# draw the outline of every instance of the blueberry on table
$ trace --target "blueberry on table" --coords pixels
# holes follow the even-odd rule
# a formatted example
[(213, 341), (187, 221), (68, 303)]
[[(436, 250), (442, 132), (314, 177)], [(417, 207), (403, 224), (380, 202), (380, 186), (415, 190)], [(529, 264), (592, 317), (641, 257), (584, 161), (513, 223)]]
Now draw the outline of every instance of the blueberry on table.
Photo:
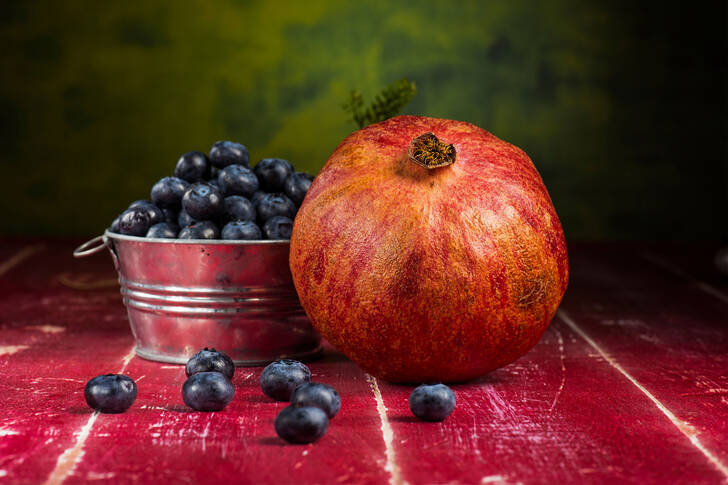
[(274, 424), (276, 432), (279, 436), (290, 443), (302, 444), (311, 443), (319, 439), (326, 431), (329, 424), (329, 420), (325, 412), (319, 408), (311, 406), (305, 407), (299, 407), (287, 406), (277, 416)]
[(190, 216), (184, 209), (179, 212), (177, 219), (177, 223), (180, 228), (186, 227), (198, 221)]
[(322, 383), (310, 382), (302, 384), (295, 389), (291, 396), (291, 406), (296, 407), (312, 406), (322, 409), (330, 420), (339, 412), (341, 405), (341, 400), (338, 392), (333, 387)]
[(259, 240), (263, 239), (261, 230), (253, 221), (231, 221), (224, 226), (221, 232), (221, 239), (226, 240)]
[(239, 143), (228, 141), (219, 141), (214, 143), (210, 151), (210, 161), (213, 166), (219, 168), (223, 168), (229, 165), (236, 164), (249, 167), (249, 153), (247, 148), (243, 145)]
[(199, 372), (192, 375), (187, 379), (183, 385), (182, 392), (183, 399), (186, 405), (198, 411), (219, 411), (225, 408), (232, 401), (234, 394), (234, 388), (232, 383), (226, 375), (220, 372), (213, 371), (211, 372)]
[(160, 238), (173, 239), (177, 238), (178, 234), (180, 230), (179, 226), (175, 223), (166, 222), (162, 222), (154, 225), (150, 227), (145, 236), (145, 237), (150, 238)]
[(95, 377), (88, 381), (84, 389), (84, 396), (87, 403), (91, 408), (104, 413), (120, 413), (126, 411), (133, 403), (137, 396), (137, 387), (134, 381), (128, 376), (119, 374), (106, 374)]
[(224, 200), (221, 191), (217, 188), (207, 183), (201, 182), (191, 184), (185, 192), (182, 199), (182, 208), (193, 218), (197, 220), (210, 220), (221, 214), (224, 209)]
[(284, 182), (283, 187), (283, 192), (298, 206), (300, 206), (314, 178), (312, 175), (301, 172), (292, 173)]
[(289, 240), (291, 236), (293, 227), (293, 222), (290, 218), (281, 216), (274, 216), (264, 223), (262, 230), (265, 239), (272, 240)]
[(218, 227), (212, 221), (198, 221), (181, 229), (178, 235), (178, 239), (218, 239), (220, 235)]
[(235, 368), (233, 361), (227, 354), (214, 348), (209, 349), (206, 347), (191, 357), (186, 364), (185, 370), (188, 377), (199, 372), (219, 372), (232, 379)]
[(138, 207), (134, 208), (128, 209), (119, 216), (119, 228), (118, 233), (126, 235), (137, 236), (143, 237), (153, 224), (150, 216), (147, 210), (143, 207)]
[(218, 176), (218, 186), (225, 196), (236, 195), (241, 195), (247, 197), (252, 196), (259, 187), (258, 177), (248, 168), (241, 165), (234, 164), (227, 166), (221, 170)]
[(269, 219), (276, 216), (283, 216), (294, 220), (297, 210), (295, 203), (284, 194), (280, 193), (270, 193), (262, 195), (256, 206), (257, 216), (259, 224), (263, 224)]
[(151, 190), (151, 197), (154, 204), (161, 208), (179, 209), (183, 195), (189, 187), (189, 183), (181, 178), (173, 177), (164, 177), (154, 184)]
[(262, 392), (266, 395), (278, 401), (289, 401), (292, 393), (298, 386), (311, 380), (311, 373), (308, 367), (299, 361), (287, 359), (283, 359), (275, 361), (264, 368), (260, 377), (260, 383)]
[(237, 195), (227, 196), (224, 200), (225, 212), (228, 220), (237, 221), (254, 221), (256, 218), (256, 211), (252, 202), (243, 196)]
[(454, 409), (456, 404), (455, 396), (452, 390), (447, 386), (443, 384), (423, 384), (415, 389), (411, 394), (409, 398), (409, 405), (410, 409), (415, 416), (426, 421), (442, 421), (450, 415)]
[(211, 167), (210, 162), (204, 153), (197, 151), (192, 151), (184, 154), (179, 158), (174, 171), (174, 176), (191, 183), (197, 182), (208, 179), (211, 174)]
[(254, 168), (254, 172), (260, 181), (260, 184), (264, 191), (269, 192), (281, 192), (284, 188), (284, 182), (294, 171), (293, 167), (287, 160), (276, 158), (266, 158), (259, 161)]

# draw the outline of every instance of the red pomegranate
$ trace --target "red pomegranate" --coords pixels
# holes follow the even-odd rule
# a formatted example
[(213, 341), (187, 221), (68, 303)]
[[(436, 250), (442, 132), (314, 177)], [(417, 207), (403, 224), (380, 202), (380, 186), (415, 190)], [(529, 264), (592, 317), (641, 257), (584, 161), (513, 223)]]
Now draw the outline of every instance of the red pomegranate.
[(402, 115), (354, 132), (339, 145), (312, 184), (296, 218), (291, 241), (290, 265), (299, 298), (316, 330), (371, 375), (394, 382), (464, 381), (515, 361), (537, 343), (553, 317), (568, 284), (568, 259), (562, 228), (544, 184), (528, 156), (522, 150), (467, 122)]

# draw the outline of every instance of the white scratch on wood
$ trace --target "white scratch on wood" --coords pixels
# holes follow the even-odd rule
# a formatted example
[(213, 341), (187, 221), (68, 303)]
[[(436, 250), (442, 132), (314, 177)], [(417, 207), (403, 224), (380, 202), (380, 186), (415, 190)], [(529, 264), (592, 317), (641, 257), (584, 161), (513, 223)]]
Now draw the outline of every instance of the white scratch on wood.
[(0, 470), (0, 477), (3, 477), (7, 476), (8, 473), (7, 470)]
[(0, 428), (0, 437), (14, 435), (18, 435), (19, 433), (18, 431), (7, 428)]
[(556, 329), (558, 340), (558, 344), (560, 355), (561, 373), (562, 377), (561, 379), (560, 386), (554, 398), (549, 410), (549, 413), (551, 413), (556, 405), (565, 385), (566, 373), (565, 365), (564, 346), (563, 338), (561, 332), (557, 329)]
[(11, 355), (26, 349), (30, 347), (26, 345), (9, 345), (7, 346), (0, 346), (0, 356), (3, 355)]
[(714, 466), (728, 479), (728, 466), (703, 445), (698, 436), (699, 434), (690, 424), (681, 420), (671, 411), (667, 408), (653, 395), (633, 377), (612, 357), (608, 354), (570, 318), (566, 312), (562, 310), (558, 310), (558, 315), (573, 331), (579, 335), (591, 346), (613, 367), (623, 375), (655, 404), (658, 409), (665, 415)]
[(1, 264), (0, 265), (0, 276), (2, 276), (9, 271), (20, 264), (34, 254), (46, 248), (44, 245), (35, 245), (33, 246), (26, 246), (16, 253), (10, 258)]
[(386, 463), (385, 469), (390, 472), (390, 484), (395, 485), (401, 485), (405, 484), (401, 476), (399, 468), (396, 462), (395, 453), (393, 445), (393, 432), (387, 416), (387, 410), (380, 392), (376, 378), (366, 373), (366, 377), (369, 382), (375, 398), (377, 411), (379, 415), (381, 423), (382, 434), (385, 445)]
[(67, 329), (62, 326), (50, 325), (32, 325), (24, 328), (36, 330), (46, 333), (54, 334), (63, 332)]
[[(72, 474), (75, 468), (80, 461), (84, 454), (83, 447), (99, 414), (99, 411), (94, 411), (88, 421), (80, 430), (75, 444), (71, 447), (67, 449), (60, 455), (54, 468), (43, 485), (58, 485), (64, 482), (67, 477)], [(125, 371), (128, 364), (135, 355), (135, 346), (131, 350), (122, 360), (122, 365), (121, 370), (117, 373), (121, 374)]]
[(207, 423), (205, 428), (202, 434), (201, 433), (202, 443), (202, 448), (203, 454), (206, 450), (206, 439), (209, 433), (209, 430), (211, 418)]
[(728, 303), (728, 296), (716, 288), (691, 276), (678, 266), (671, 262), (653, 253), (644, 253), (643, 257), (647, 260), (688, 281), (698, 287), (702, 291), (720, 300), (725, 303)]

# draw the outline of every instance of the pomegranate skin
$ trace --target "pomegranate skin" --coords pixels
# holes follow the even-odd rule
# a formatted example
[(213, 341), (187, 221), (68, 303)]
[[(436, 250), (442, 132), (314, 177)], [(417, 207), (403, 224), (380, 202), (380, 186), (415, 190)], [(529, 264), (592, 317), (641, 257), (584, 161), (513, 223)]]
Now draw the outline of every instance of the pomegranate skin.
[[(553, 317), (568, 285), (568, 257), (562, 228), (542, 179), (524, 151), (467, 122), (401, 115), (352, 133), (338, 146), (312, 184), (296, 217), (291, 240), (290, 267), (300, 300), (315, 328), (331, 343), (371, 375), (392, 382), (456, 382), (472, 379), (517, 360), (537, 343)], [(453, 165), (428, 170), (407, 157), (410, 141), (428, 131), (457, 150)]]

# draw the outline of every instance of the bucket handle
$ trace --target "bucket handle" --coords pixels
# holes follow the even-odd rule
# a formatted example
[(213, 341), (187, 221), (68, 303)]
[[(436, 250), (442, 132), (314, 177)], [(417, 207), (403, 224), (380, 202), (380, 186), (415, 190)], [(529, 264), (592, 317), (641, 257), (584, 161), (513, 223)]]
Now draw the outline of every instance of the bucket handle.
[(108, 246), (108, 241), (105, 235), (100, 235), (82, 244), (76, 248), (73, 252), (73, 257), (80, 258), (92, 255), (101, 251)]

